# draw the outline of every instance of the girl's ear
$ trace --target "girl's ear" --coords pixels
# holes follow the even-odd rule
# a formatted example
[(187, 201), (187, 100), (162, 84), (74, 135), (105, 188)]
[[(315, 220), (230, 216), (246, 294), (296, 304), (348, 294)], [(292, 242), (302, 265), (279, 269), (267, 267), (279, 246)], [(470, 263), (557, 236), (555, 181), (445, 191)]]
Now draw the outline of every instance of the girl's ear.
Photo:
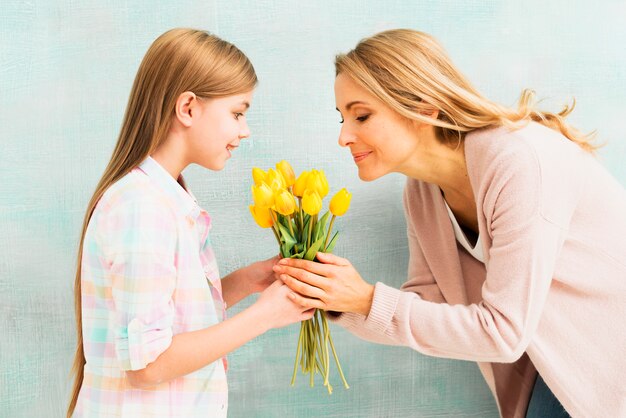
[(187, 91), (180, 94), (176, 102), (175, 111), (176, 119), (185, 127), (190, 127), (192, 124), (192, 117), (197, 100), (196, 95), (192, 92)]

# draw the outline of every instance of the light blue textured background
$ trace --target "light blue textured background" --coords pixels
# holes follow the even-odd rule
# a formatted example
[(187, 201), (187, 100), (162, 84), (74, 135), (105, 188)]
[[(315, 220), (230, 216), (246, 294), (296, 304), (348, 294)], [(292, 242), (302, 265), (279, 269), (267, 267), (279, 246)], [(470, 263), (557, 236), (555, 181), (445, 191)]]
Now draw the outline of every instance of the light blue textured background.
[[(441, 40), (455, 61), (487, 96), (507, 104), (514, 104), (522, 88), (533, 87), (548, 107), (555, 109), (574, 95), (580, 104), (570, 120), (584, 130), (598, 129), (600, 139), (609, 143), (600, 153), (605, 166), (626, 185), (626, 136), (622, 130), (626, 115), (626, 1), (594, 1), (382, 1), (303, 2), (214, 0), (165, 2), (108, 0), (104, 1), (3, 1), (0, 11), (0, 362), (0, 417), (46, 417), (63, 415), (69, 386), (68, 375), (75, 339), (72, 288), (78, 232), (86, 203), (112, 151), (135, 72), (147, 47), (156, 36), (174, 26), (205, 28), (238, 45), (252, 59), (261, 82), (248, 117), (252, 132), (223, 172), (213, 173), (191, 167), (186, 173), (193, 190), (214, 219), (213, 240), (222, 273), (277, 252), (271, 234), (256, 227), (247, 212), (251, 166), (268, 167), (280, 159), (288, 159), (298, 171), (315, 167), (325, 169), (334, 191), (346, 185), (353, 193), (353, 209), (337, 226), (344, 231), (336, 252), (351, 259), (367, 279), (399, 286), (405, 277), (407, 249), (401, 203), (402, 177), (392, 176), (370, 184), (360, 182), (350, 156), (335, 143), (339, 128), (332, 87), (334, 54), (349, 50), (360, 38), (388, 28), (405, 27), (427, 31)], [(230, 417), (391, 417), (496, 416), (495, 405), (474, 363), (429, 358), (405, 348), (378, 346), (360, 341), (337, 327), (332, 331), (351, 389), (344, 391), (335, 375), (336, 392), (329, 397), (320, 384), (311, 390), (301, 376), (295, 389), (289, 386), (298, 329), (297, 325), (263, 335), (230, 356)]]

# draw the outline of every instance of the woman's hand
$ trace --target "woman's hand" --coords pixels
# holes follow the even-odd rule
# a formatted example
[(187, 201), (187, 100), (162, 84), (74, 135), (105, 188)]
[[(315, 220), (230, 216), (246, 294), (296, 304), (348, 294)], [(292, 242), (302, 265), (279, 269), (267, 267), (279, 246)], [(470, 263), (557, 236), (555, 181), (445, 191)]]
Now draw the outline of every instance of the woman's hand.
[(273, 271), (273, 267), (280, 260), (280, 256), (277, 255), (269, 259), (253, 263), (246, 267), (247, 279), (249, 281), (250, 293), (255, 293), (262, 292), (276, 280), (278, 279), (278, 275)]
[(294, 292), (289, 295), (296, 303), (307, 307), (339, 312), (353, 312), (368, 315), (371, 307), (374, 291), (374, 286), (364, 281), (360, 275), (348, 260), (329, 253), (321, 253), (317, 252), (317, 262), (287, 258), (283, 259), (274, 267), (274, 271), (280, 274), (280, 279)]
[(292, 292), (281, 280), (276, 280), (265, 290), (261, 294), (257, 302), (253, 305), (253, 309), (257, 309), (258, 313), (257, 318), (261, 318), (261, 323), (265, 325), (268, 329), (279, 328), (298, 322), (310, 319), (316, 310), (303, 306), (289, 297)]

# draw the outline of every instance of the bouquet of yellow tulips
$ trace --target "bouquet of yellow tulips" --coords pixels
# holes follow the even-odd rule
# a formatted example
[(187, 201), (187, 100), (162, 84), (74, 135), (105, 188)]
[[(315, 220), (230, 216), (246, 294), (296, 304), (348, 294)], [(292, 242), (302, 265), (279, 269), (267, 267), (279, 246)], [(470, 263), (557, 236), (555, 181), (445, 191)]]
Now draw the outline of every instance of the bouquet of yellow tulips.
[[(249, 207), (255, 222), (263, 228), (271, 228), (279, 246), (282, 257), (304, 259), (314, 261), (317, 252), (332, 252), (338, 236), (338, 232), (332, 233), (332, 228), (336, 217), (344, 215), (350, 206), (351, 195), (344, 187), (330, 201), (328, 212), (319, 217), (322, 207), (322, 201), (329, 191), (329, 186), (323, 170), (304, 171), (297, 178), (290, 164), (284, 160), (276, 164), (276, 170), (271, 168), (266, 172), (259, 168), (253, 168), (252, 173), (254, 183), (252, 190), (254, 204)], [(326, 317), (323, 311), (317, 310), (312, 318), (302, 322), (298, 341), (291, 385), (294, 386), (299, 363), (303, 372), (310, 375), (310, 386), (314, 387), (314, 375), (320, 372), (330, 395), (332, 387), (329, 382), (330, 348), (345, 388), (349, 388), (342, 370), (330, 333)], [(332, 217), (328, 229), (326, 226), (330, 213)]]

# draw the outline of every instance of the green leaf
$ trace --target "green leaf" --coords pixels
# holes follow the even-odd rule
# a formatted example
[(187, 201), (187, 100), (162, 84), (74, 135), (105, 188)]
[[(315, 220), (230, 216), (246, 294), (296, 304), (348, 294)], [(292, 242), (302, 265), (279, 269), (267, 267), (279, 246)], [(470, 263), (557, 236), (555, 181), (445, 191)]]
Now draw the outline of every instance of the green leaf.
[(283, 258), (291, 257), (290, 256), (290, 248), (286, 245), (288, 244), (283, 243), (280, 247), (281, 254)]
[(339, 233), (337, 230), (333, 236), (333, 237), (330, 241), (325, 251), (327, 253), (332, 253), (333, 250), (335, 246), (337, 238), (338, 238)]
[(304, 249), (303, 251), (297, 253), (290, 256), (289, 258), (291, 258), (302, 259), (305, 253)]
[(325, 238), (326, 234), (326, 228), (325, 228), (328, 217), (330, 212), (326, 212), (321, 219), (317, 223), (313, 232), (314, 235), (313, 240), (315, 241), (321, 238)]
[(304, 259), (312, 261), (315, 257), (320, 248), (323, 244), (323, 239), (320, 238), (312, 244), (305, 254)]
[(305, 248), (306, 246), (306, 242), (308, 238), (308, 234), (310, 223), (310, 217), (308, 217), (305, 221), (305, 222), (301, 237), (300, 242)]
[(287, 229), (289, 229), (289, 223), (291, 220), (289, 216), (285, 216), (280, 214), (277, 214), (279, 219), (279, 223)]
[(281, 241), (284, 241), (281, 245), (281, 250), (283, 257), (289, 257), (291, 250), (296, 243), (296, 241), (290, 233), (290, 231), (282, 225), (278, 224), (279, 228), (281, 232)]

